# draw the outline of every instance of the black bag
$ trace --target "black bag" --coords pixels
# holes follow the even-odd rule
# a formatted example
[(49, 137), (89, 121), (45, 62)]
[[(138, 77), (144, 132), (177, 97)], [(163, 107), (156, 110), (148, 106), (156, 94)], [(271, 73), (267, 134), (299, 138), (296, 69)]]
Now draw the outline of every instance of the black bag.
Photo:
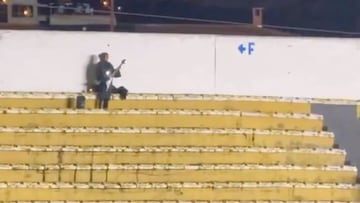
[(127, 96), (128, 92), (128, 90), (124, 87), (122, 86), (118, 88), (118, 92), (120, 95), (120, 99), (125, 100)]
[(76, 98), (76, 108), (79, 109), (83, 109), (85, 108), (85, 104), (86, 100), (85, 96), (81, 95), (78, 95)]

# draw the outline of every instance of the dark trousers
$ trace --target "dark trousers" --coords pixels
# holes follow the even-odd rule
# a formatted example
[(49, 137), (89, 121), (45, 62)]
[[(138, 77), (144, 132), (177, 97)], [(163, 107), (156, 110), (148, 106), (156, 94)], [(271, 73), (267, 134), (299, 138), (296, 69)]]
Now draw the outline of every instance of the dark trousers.
[(111, 94), (106, 88), (106, 83), (101, 83), (98, 88), (97, 98), (95, 106), (100, 109), (108, 109), (108, 105), (111, 95)]
[(96, 102), (96, 108), (101, 109), (108, 109), (108, 105), (109, 101), (108, 99), (98, 99)]

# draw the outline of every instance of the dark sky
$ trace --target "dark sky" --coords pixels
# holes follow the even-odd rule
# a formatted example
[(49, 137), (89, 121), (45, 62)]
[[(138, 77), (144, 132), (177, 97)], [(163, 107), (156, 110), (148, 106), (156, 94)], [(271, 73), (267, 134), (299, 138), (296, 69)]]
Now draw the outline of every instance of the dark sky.
[[(187, 17), (209, 19), (234, 21), (251, 23), (251, 8), (258, 6), (264, 7), (264, 18), (265, 24), (314, 28), (348, 31), (359, 31), (359, 27), (360, 5), (360, 0), (115, 0), (116, 5), (122, 7), (123, 11), (163, 15)], [(168, 20), (153, 18), (145, 18), (130, 16), (119, 16), (120, 22), (129, 22), (154, 23), (169, 22)], [(100, 7), (100, 0), (80, 0), (72, 2), (86, 2), (91, 4), (95, 7)], [(51, 2), (51, 0), (39, 0), (39, 2)]]

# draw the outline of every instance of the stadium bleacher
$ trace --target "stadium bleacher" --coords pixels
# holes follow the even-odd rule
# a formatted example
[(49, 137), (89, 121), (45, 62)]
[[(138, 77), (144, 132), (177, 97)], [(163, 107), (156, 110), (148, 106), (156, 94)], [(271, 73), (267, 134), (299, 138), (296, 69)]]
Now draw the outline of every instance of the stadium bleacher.
[(226, 95), (146, 94), (130, 94), (127, 100), (122, 100), (116, 97), (111, 100), (109, 110), (94, 109), (95, 97), (86, 93), (86, 109), (75, 109), (74, 102), (77, 94), (69, 93), (3, 92), (0, 96), (0, 201), (5, 202), (111, 202), (134, 203), (246, 203), (273, 203), (358, 202), (360, 198), (356, 167), (345, 165), (346, 150), (333, 148), (335, 134), (323, 130), (323, 116), (310, 113), (310, 102), (292, 98), (262, 97), (250, 97)]

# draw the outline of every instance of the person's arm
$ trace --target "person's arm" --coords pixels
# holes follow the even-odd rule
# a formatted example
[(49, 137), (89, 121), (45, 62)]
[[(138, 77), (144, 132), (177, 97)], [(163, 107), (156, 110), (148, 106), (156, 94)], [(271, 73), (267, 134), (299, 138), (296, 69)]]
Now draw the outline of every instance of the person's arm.
[(115, 78), (121, 77), (121, 74), (119, 68), (118, 70), (119, 67), (116, 68), (118, 69), (114, 69), (113, 65), (110, 63), (110, 64), (112, 71), (112, 72), (116, 71), (114, 75)]

